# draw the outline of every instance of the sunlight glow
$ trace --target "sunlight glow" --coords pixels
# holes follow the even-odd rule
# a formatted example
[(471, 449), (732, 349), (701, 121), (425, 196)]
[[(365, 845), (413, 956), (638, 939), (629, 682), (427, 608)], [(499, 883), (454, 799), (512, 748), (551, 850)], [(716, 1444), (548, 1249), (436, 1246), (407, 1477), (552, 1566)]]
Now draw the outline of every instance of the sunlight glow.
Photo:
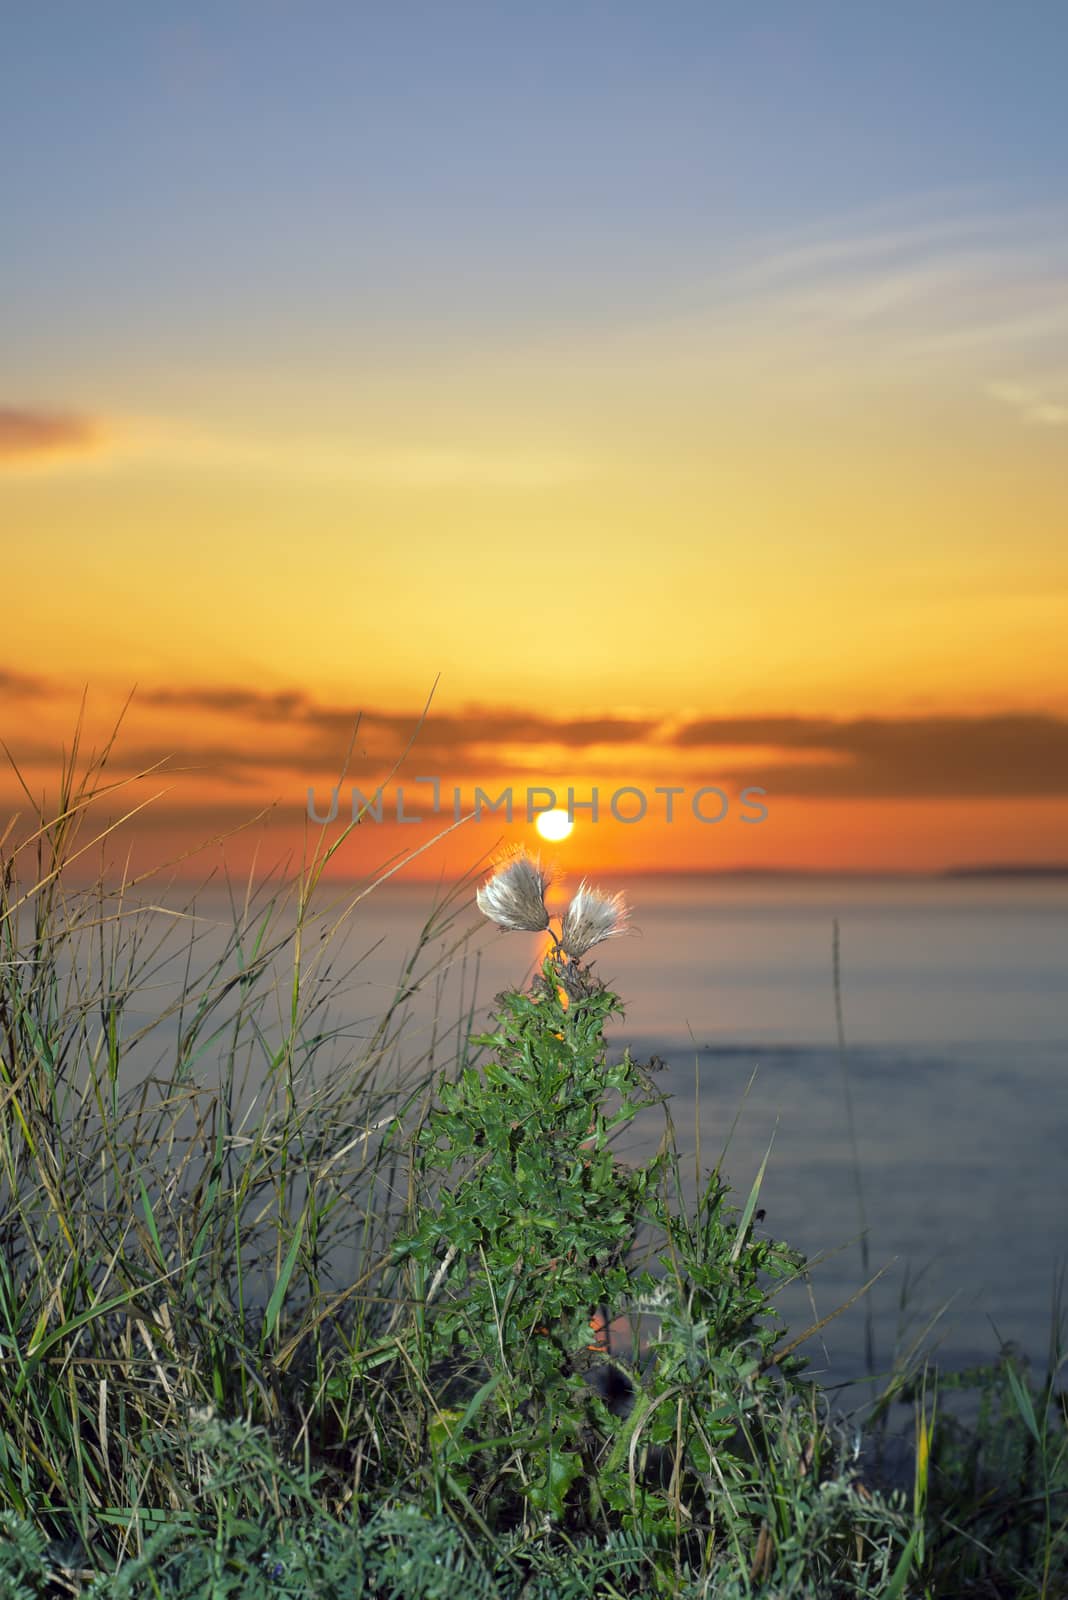
[(535, 825), (538, 832), (544, 839), (554, 842), (560, 841), (568, 837), (574, 826), (566, 810), (557, 808), (541, 813), (538, 817)]

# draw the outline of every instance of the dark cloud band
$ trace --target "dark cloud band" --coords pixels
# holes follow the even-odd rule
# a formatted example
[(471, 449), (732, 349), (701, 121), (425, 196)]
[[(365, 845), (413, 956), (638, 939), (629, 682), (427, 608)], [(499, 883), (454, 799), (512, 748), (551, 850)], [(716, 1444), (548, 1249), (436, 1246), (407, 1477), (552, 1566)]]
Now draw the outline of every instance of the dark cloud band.
[[(698, 762), (706, 780), (760, 785), (777, 797), (879, 799), (1051, 797), (1068, 795), (1068, 719), (1051, 713), (1027, 711), (992, 714), (836, 719), (793, 715), (722, 717), (679, 722), (611, 715), (556, 719), (536, 712), (498, 707), (467, 707), (460, 714), (430, 713), (420, 727), (418, 716), (380, 708), (363, 710), (318, 704), (303, 690), (260, 691), (245, 686), (165, 687), (137, 694), (138, 705), (225, 719), (237, 726), (213, 735), (202, 722), (186, 739), (162, 732), (140, 748), (115, 752), (126, 768), (143, 769), (166, 757), (171, 770), (185, 767), (247, 783), (255, 772), (290, 772), (310, 781), (332, 780), (359, 720), (350, 779), (384, 774), (415, 737), (404, 772), (483, 782), (504, 771), (545, 765), (557, 773), (575, 766), (577, 783), (595, 767), (605, 775), (624, 760), (631, 777), (659, 785), (687, 781), (675, 768), (684, 762), (690, 778)], [(0, 689), (11, 694), (42, 693), (51, 686), (0, 670)], [(738, 756), (748, 748), (754, 753), (751, 764)]]
[(15, 406), (0, 406), (0, 465), (15, 465), (54, 455), (83, 454), (98, 448), (103, 435), (103, 428), (97, 419), (76, 413), (47, 411)]

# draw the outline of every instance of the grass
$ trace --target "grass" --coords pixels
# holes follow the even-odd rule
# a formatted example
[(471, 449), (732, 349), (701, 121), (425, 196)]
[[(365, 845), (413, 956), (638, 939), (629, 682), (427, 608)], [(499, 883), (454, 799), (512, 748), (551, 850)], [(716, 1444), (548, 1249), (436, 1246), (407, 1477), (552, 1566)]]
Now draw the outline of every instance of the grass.
[[(583, 961), (551, 956), (530, 992), (500, 995), (491, 1034), (472, 1039), (470, 1009), (419, 1033), (409, 1003), (465, 957), (472, 919), (466, 882), (436, 903), (393, 993), (357, 1040), (342, 1005), (359, 974), (341, 955), (352, 920), (373, 908), (374, 882), (332, 905), (322, 878), (331, 850), (321, 845), (292, 883), (231, 893), (227, 926), (147, 902), (144, 883), (108, 879), (77, 889), (76, 876), (116, 839), (127, 790), (107, 780), (110, 749), (84, 758), (75, 739), (54, 811), (8, 828), (0, 862), (0, 1596), (630, 1596), (1055, 1596), (1068, 1592), (1068, 1468), (1059, 1346), (1041, 1383), (1006, 1351), (975, 1374), (935, 1374), (912, 1363), (893, 1375), (865, 1416), (869, 1432), (902, 1402), (916, 1409), (911, 1493), (894, 1493), (861, 1476), (851, 1431), (802, 1368), (803, 1337), (775, 1319), (771, 1288), (809, 1268), (789, 1247), (754, 1233), (760, 1179), (736, 1206), (718, 1163), (687, 1204), (667, 1106), (661, 1148), (639, 1168), (625, 1168), (612, 1149), (636, 1112), (661, 1100), (645, 1065), (608, 1058), (603, 1025), (620, 1004)], [(600, 1305), (630, 1310), (631, 1333), (607, 1355), (590, 1324)], [(966, 1384), (979, 1396), (968, 1423), (951, 1404)]]

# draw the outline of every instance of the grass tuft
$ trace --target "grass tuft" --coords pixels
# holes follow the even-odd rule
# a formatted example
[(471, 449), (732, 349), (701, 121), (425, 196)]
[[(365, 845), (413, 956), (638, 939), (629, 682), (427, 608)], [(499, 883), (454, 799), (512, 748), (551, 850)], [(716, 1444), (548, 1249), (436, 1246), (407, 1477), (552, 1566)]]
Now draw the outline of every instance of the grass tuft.
[[(176, 910), (154, 903), (128, 875), (76, 887), (88, 856), (107, 849), (132, 806), (107, 771), (111, 748), (85, 758), (76, 733), (53, 809), (7, 827), (0, 857), (0, 1596), (452, 1596), (480, 1597), (1050, 1595), (1068, 1593), (1068, 1483), (1061, 1345), (1041, 1385), (1007, 1352), (977, 1374), (895, 1375), (869, 1413), (873, 1424), (901, 1400), (917, 1407), (912, 1497), (864, 1479), (852, 1433), (805, 1371), (800, 1345), (775, 1315), (772, 1290), (812, 1264), (754, 1229), (764, 1165), (740, 1209), (717, 1162), (686, 1203), (670, 1116), (658, 1151), (636, 1168), (614, 1155), (634, 1116), (663, 1102), (644, 1063), (610, 1058), (603, 1029), (622, 1004), (582, 959), (615, 920), (557, 939), (529, 990), (499, 995), (491, 1031), (474, 1039), (468, 1014), (418, 1035), (409, 1004), (467, 952), (472, 885), (463, 882), (436, 903), (392, 994), (357, 1040), (343, 1016), (358, 969), (340, 955), (379, 878), (338, 906), (327, 903), (322, 846), (291, 883), (230, 892), (228, 922), (206, 920), (194, 896)], [(946, 1399), (969, 1382), (980, 1399), (967, 1426)]]

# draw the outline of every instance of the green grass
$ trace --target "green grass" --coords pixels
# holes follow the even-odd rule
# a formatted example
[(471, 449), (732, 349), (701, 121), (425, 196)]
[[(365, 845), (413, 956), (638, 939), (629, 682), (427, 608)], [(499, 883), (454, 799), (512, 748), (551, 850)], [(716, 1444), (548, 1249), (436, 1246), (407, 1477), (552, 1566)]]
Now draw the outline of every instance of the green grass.
[[(531, 992), (500, 995), (492, 1032), (472, 1040), (468, 1012), (416, 1032), (407, 1005), (462, 956), (475, 919), (464, 883), (435, 905), (394, 993), (357, 1047), (334, 1016), (359, 974), (341, 956), (353, 918), (374, 919), (373, 883), (332, 904), (322, 875), (331, 851), (320, 845), (291, 883), (232, 894), (229, 926), (209, 947), (196, 913), (152, 907), (140, 882), (75, 887), (86, 865), (121, 835), (100, 818), (124, 809), (125, 788), (107, 782), (108, 751), (84, 759), (75, 740), (54, 812), (12, 824), (0, 858), (0, 1596), (626, 1596), (1055, 1596), (1068, 1592), (1065, 1402), (1055, 1371), (1040, 1385), (1006, 1355), (963, 1379), (903, 1368), (885, 1385), (868, 1418), (876, 1431), (894, 1404), (917, 1408), (913, 1492), (893, 1495), (858, 1476), (851, 1431), (802, 1368), (803, 1339), (776, 1320), (770, 1290), (809, 1267), (791, 1249), (753, 1232), (761, 1178), (736, 1206), (718, 1162), (687, 1204), (669, 1114), (660, 1150), (638, 1169), (617, 1162), (612, 1148), (635, 1114), (661, 1099), (642, 1063), (608, 1058), (603, 1025), (620, 1003), (580, 961), (549, 960)], [(611, 1408), (591, 1380), (606, 1358), (590, 1347), (590, 1314), (603, 1304), (632, 1314), (632, 1338), (613, 1357), (634, 1388), (632, 1407)], [(953, 1385), (977, 1384), (980, 1406), (967, 1428), (950, 1411)], [(174, 994), (162, 987), (181, 950), (184, 978)]]

